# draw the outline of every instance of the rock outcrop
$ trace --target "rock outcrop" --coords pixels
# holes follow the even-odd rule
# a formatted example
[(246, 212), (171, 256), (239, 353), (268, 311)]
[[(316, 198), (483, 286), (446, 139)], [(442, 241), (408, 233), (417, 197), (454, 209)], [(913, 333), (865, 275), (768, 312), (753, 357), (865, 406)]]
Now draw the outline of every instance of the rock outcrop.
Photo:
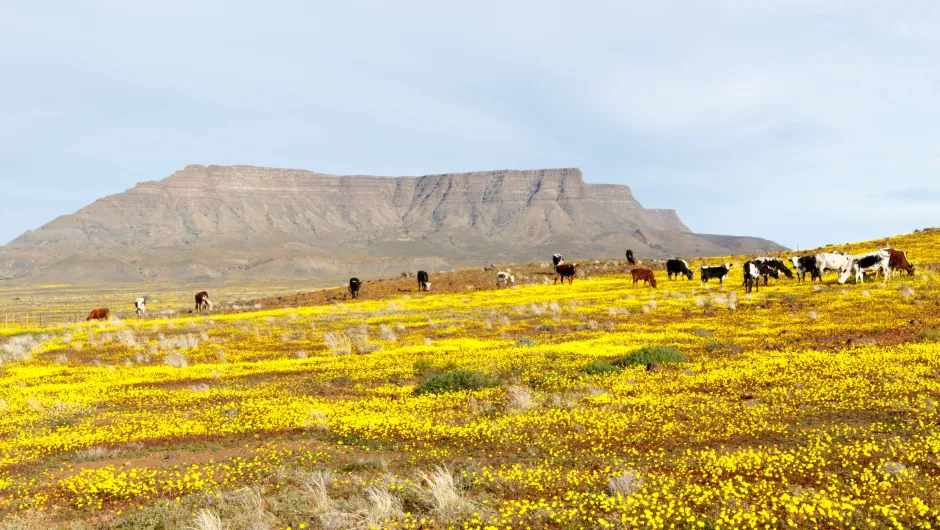
[(435, 270), (486, 263), (539, 260), (557, 251), (571, 257), (621, 256), (625, 248), (632, 247), (638, 256), (709, 255), (779, 250), (783, 247), (762, 239), (694, 235), (673, 210), (645, 210), (627, 186), (585, 183), (579, 169), (513, 170), (409, 177), (337, 176), (304, 171), (240, 166), (190, 166), (160, 181), (142, 183), (125, 192), (103, 198), (73, 214), (59, 217), (41, 228), (27, 232), (0, 250), (0, 278), (72, 283), (108, 281), (117, 270), (122, 281), (153, 279), (184, 281), (234, 277), (297, 277), (338, 278), (351, 275), (386, 274), (417, 267)]

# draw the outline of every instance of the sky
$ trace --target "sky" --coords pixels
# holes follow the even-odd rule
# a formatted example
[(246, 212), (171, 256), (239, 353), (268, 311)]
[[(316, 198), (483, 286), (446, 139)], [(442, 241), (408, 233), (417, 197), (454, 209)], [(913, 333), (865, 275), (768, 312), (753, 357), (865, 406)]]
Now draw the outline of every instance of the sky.
[(235, 164), (306, 169), (326, 173), (400, 176), (483, 170), (579, 167), (587, 182), (627, 184), (645, 207), (673, 208), (695, 232), (760, 236), (794, 248), (878, 238), (940, 224), (940, 1), (675, 0), (668, 2), (437, 2), (178, 1), (0, 2), (0, 243), (142, 181), (159, 180), (190, 164)]

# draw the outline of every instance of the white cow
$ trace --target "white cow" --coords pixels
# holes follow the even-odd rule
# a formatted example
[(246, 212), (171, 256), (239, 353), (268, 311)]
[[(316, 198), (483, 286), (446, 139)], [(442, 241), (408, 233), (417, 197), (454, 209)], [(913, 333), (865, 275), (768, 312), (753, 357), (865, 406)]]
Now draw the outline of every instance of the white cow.
[(144, 314), (146, 310), (145, 303), (146, 301), (144, 297), (141, 297), (136, 299), (134, 304), (135, 306), (137, 317), (140, 318)]
[(496, 274), (497, 289), (505, 286), (509, 286), (509, 284), (514, 284), (514, 276), (507, 272), (501, 271)]
[(822, 253), (816, 255), (816, 267), (820, 277), (828, 270), (835, 271), (840, 276), (850, 270), (852, 265), (853, 255), (845, 254), (838, 252)]
[(890, 255), (885, 249), (860, 255), (854, 256), (849, 269), (840, 273), (839, 280), (840, 284), (845, 283), (850, 276), (854, 274), (856, 283), (864, 283), (864, 272), (881, 272), (884, 277), (883, 285), (887, 283), (890, 273), (889, 263), (890, 259)]

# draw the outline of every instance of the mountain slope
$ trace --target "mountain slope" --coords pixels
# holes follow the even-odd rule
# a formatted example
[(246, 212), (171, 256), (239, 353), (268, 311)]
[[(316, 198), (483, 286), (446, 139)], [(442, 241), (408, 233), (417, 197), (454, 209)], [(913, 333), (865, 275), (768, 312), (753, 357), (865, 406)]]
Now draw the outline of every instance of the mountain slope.
[(585, 183), (578, 169), (514, 170), (410, 177), (334, 176), (305, 171), (238, 166), (189, 166), (158, 182), (144, 182), (125, 192), (105, 197), (73, 214), (60, 217), (37, 230), (27, 232), (0, 250), (0, 276), (45, 281), (108, 281), (108, 260), (120, 259), (123, 279), (136, 274), (142, 279), (200, 280), (258, 274), (266, 269), (272, 275), (328, 277), (377, 274), (423, 266), (435, 270), (464, 265), (542, 259), (556, 251), (572, 256), (620, 256), (628, 246), (641, 256), (702, 255), (771, 251), (783, 248), (765, 239), (694, 235), (673, 210), (647, 210), (633, 196), (628, 186)]

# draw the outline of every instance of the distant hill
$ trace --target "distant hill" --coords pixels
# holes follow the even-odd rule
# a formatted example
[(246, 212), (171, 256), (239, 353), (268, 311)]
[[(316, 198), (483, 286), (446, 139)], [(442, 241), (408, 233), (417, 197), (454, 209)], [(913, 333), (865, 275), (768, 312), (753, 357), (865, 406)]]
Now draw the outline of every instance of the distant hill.
[(72, 214), (62, 216), (38, 229), (27, 232), (0, 249), (0, 278), (32, 282), (73, 283), (156, 280), (173, 281), (203, 281), (216, 279), (308, 277), (327, 280), (357, 275), (366, 277), (422, 268), (433, 271), (486, 263), (545, 260), (554, 252), (581, 257), (621, 256), (630, 247), (638, 257), (700, 256), (780, 251), (785, 247), (760, 238), (694, 234), (672, 210), (645, 209), (633, 196), (628, 186), (585, 183), (579, 169), (512, 170), (408, 177), (336, 176), (306, 171), (239, 166), (190, 166), (160, 181), (141, 183), (125, 192), (105, 197)]

